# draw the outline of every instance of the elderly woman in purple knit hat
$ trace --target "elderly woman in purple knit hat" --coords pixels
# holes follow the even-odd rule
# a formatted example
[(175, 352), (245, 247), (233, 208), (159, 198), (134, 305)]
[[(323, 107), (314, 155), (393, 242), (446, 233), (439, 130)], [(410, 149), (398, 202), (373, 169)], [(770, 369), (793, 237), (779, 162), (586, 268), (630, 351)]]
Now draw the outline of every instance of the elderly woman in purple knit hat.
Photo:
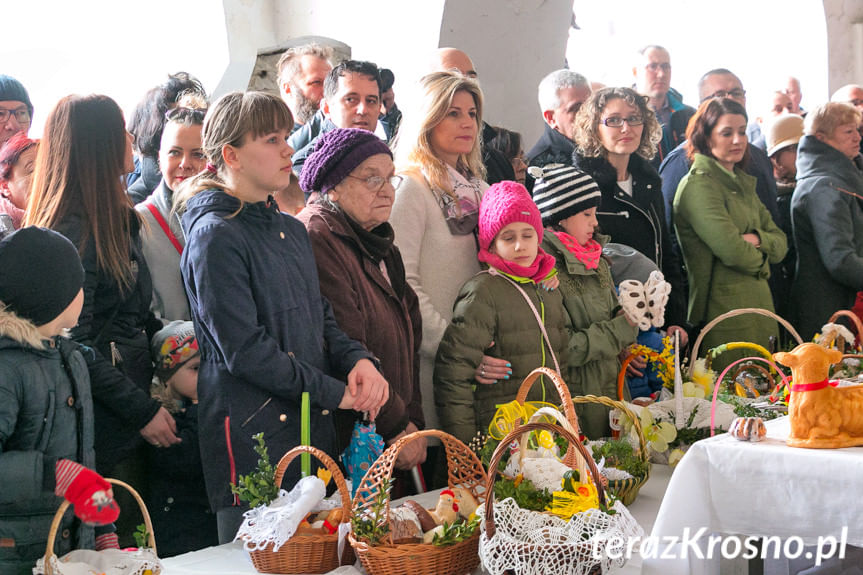
[[(389, 399), (376, 418), (378, 432), (389, 445), (404, 435), (425, 428), (420, 394), (418, 357), (422, 328), (417, 296), (406, 280), (402, 258), (394, 242), (394, 230), (388, 222), (400, 176), (395, 175), (392, 153), (385, 143), (371, 132), (357, 129), (336, 129), (322, 135), (314, 151), (306, 161), (300, 180), (304, 192), (310, 195), (308, 205), (296, 216), (305, 224), (310, 237), (319, 274), (322, 294), (331, 302), (338, 323), (349, 336), (361, 342), (379, 359), (382, 372), (391, 386)], [(406, 471), (426, 460), (425, 440), (417, 440), (401, 450), (395, 466)], [(356, 414), (350, 410), (336, 414), (337, 430), (343, 448), (347, 444)]]

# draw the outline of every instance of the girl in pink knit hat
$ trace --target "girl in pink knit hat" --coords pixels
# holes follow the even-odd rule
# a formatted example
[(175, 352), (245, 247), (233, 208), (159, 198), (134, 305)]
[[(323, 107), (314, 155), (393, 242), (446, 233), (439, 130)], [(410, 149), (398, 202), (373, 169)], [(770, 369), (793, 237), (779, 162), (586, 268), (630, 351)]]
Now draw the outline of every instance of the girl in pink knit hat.
[[(491, 185), (483, 196), (479, 211), (478, 259), (489, 267), (464, 284), (455, 303), (453, 317), (439, 346), (434, 373), (435, 399), (442, 429), (467, 443), (479, 432), (486, 433), (497, 406), (514, 400), (521, 382), (533, 369), (543, 366), (559, 371), (566, 366), (570, 323), (557, 287), (555, 259), (539, 248), (544, 233), (540, 213), (524, 186), (511, 180)], [(511, 365), (512, 375), (477, 386), (475, 376), (484, 377), (483, 355), (506, 359)], [(544, 384), (533, 386), (529, 400), (550, 400), (557, 395)]]

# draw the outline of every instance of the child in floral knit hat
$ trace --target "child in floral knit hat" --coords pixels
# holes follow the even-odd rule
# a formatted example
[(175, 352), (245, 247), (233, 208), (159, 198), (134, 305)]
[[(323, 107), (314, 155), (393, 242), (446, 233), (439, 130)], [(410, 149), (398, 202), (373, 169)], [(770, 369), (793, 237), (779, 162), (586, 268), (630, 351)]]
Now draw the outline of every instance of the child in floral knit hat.
[(160, 557), (168, 557), (219, 544), (216, 517), (212, 512), (207, 498), (198, 437), (198, 401), (197, 386), (200, 357), (193, 325), (191, 321), (173, 321), (152, 336), (151, 348), (156, 375), (174, 404), (165, 406), (173, 413), (177, 426), (177, 435), (183, 441), (167, 448), (150, 447), (148, 460), (150, 480), (148, 503), (151, 514)]
[[(489, 267), (464, 284), (455, 303), (453, 318), (445, 333), (438, 350), (434, 374), (435, 398), (442, 429), (467, 443), (479, 432), (486, 433), (498, 405), (514, 400), (522, 380), (535, 368), (542, 366), (563, 371), (567, 363), (570, 322), (556, 287), (554, 258), (539, 248), (544, 234), (539, 211), (524, 186), (511, 180), (491, 185), (482, 197), (479, 216), (479, 260)], [(486, 384), (483, 355), (507, 360), (511, 364), (512, 374)], [(533, 386), (528, 399), (557, 401), (554, 390), (543, 382)]]

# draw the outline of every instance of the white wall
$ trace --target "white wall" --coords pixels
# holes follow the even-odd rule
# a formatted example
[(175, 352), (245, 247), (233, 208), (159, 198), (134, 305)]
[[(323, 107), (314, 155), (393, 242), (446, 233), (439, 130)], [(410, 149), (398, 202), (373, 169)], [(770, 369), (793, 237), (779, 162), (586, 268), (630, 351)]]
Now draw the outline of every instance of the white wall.
[(849, 83), (863, 84), (863, 0), (823, 0), (824, 10), (826, 14), (830, 54), (829, 63), (829, 82), (831, 94), (840, 87)]
[[(827, 42), (824, 9), (821, 0), (725, 0), (718, 2), (703, 0), (666, 0), (651, 2), (640, 0), (575, 0), (574, 7), (580, 30), (572, 30), (567, 54), (571, 68), (607, 85), (633, 85), (632, 69), (637, 49), (648, 44), (661, 44), (670, 51), (672, 66), (672, 86), (684, 94), (684, 102), (694, 106), (698, 104), (697, 81), (708, 70), (721, 67), (729, 69), (740, 77), (747, 92), (747, 106), (751, 115), (760, 112), (767, 92), (785, 87), (785, 78), (792, 74), (801, 80), (804, 107), (815, 105), (828, 99)], [(861, 4), (861, 0), (845, 0)]]
[[(146, 91), (165, 80), (168, 74), (183, 70), (196, 75), (209, 91), (214, 89), (229, 63), (225, 20), (221, 2), (209, 0), (150, 0), (141, 3), (112, 0), (84, 0), (72, 2), (53, 0), (31, 0), (16, 7), (4, 4), (2, 40), (0, 44), (0, 71), (19, 79), (27, 88), (35, 108), (31, 136), (40, 137), (45, 118), (58, 99), (71, 93), (104, 93), (115, 99), (128, 115)], [(13, 25), (8, 20), (15, 13), (23, 13), (31, 25)]]

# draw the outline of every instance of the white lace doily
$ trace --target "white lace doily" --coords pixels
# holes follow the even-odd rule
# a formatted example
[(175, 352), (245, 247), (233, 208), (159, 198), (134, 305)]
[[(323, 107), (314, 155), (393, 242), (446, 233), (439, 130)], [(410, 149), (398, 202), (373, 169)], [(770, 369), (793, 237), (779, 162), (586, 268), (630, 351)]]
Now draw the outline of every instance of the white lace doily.
[[(476, 512), (482, 519), (479, 552), (484, 569), (494, 575), (501, 575), (509, 569), (520, 575), (588, 575), (598, 562), (605, 574), (613, 567), (622, 567), (627, 560), (623, 552), (618, 559), (611, 559), (603, 552), (610, 538), (621, 538), (625, 543), (629, 538), (642, 536), (644, 532), (620, 500), (614, 503), (615, 515), (609, 515), (595, 509), (576, 514), (568, 522), (556, 516), (525, 510), (518, 507), (512, 498), (508, 498), (494, 505), (495, 535), (489, 539), (485, 532), (485, 503)], [(594, 549), (598, 550), (599, 560), (594, 555)]]

